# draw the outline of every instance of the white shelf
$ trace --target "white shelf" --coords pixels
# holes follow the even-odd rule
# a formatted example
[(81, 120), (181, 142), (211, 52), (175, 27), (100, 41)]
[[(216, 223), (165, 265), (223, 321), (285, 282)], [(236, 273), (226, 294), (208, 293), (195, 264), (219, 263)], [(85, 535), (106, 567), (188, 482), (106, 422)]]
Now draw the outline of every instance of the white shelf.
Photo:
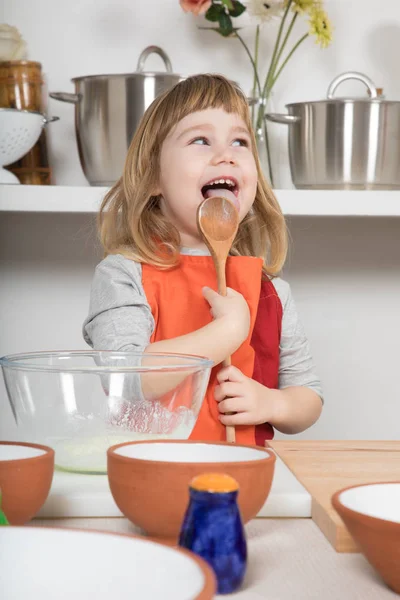
[[(346, 191), (288, 190), (274, 190), (285, 216), (317, 216), (400, 217), (400, 191)], [(37, 186), (15, 185), (0, 185), (0, 211), (17, 212), (72, 213), (96, 213), (108, 188), (102, 187), (78, 186)]]
[(77, 213), (96, 213), (104, 196), (108, 189), (104, 187), (76, 186), (53, 186), (19, 185), (0, 185), (0, 211), (23, 212)]

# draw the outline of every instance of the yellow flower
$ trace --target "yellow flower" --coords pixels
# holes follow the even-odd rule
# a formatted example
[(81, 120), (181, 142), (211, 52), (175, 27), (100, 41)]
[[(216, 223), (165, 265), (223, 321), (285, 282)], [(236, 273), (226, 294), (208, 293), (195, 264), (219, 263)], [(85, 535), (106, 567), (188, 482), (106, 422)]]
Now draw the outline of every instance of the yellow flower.
[(320, 0), (293, 0), (292, 9), (293, 12), (296, 12), (300, 14), (308, 13), (312, 11), (316, 6), (320, 6)]
[(316, 42), (321, 48), (325, 48), (329, 45), (332, 40), (332, 27), (327, 15), (325, 11), (321, 8), (321, 4), (316, 4), (313, 8), (310, 13), (309, 27), (309, 31), (310, 35), (314, 35), (316, 38)]

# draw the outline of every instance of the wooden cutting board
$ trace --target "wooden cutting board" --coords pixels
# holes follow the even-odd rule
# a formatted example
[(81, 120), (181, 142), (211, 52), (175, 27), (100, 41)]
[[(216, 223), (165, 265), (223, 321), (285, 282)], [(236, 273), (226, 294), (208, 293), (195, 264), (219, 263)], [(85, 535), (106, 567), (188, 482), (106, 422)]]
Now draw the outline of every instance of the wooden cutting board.
[(285, 463), (300, 482), (312, 496), (312, 518), (333, 546), (339, 552), (359, 552), (358, 548), (346, 528), (343, 522), (331, 505), (331, 497), (337, 491), (343, 488), (357, 484), (390, 481), (400, 481), (400, 441), (291, 441), (275, 440), (268, 443)]

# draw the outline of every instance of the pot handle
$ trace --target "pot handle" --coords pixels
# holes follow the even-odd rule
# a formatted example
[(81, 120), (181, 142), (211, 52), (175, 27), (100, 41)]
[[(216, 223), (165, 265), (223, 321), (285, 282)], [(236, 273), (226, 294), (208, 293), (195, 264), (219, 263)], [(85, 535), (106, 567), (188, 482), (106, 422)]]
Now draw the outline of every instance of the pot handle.
[(150, 54), (155, 53), (159, 55), (162, 59), (164, 63), (167, 72), (172, 74), (172, 65), (170, 60), (168, 56), (163, 49), (154, 45), (152, 45), (145, 48), (140, 55), (138, 61), (136, 71), (141, 72), (143, 71), (145, 62)]
[(378, 96), (377, 90), (375, 85), (370, 78), (363, 74), (362, 73), (350, 71), (342, 74), (336, 77), (331, 83), (328, 88), (327, 95), (328, 99), (334, 99), (334, 94), (338, 86), (343, 82), (352, 79), (358, 80), (364, 83), (369, 90), (371, 99), (379, 97)]
[(59, 120), (61, 119), (57, 116), (54, 116), (49, 118), (49, 117), (44, 116), (43, 121), (44, 119), (44, 124), (45, 126), (52, 122), (54, 122)]
[(60, 92), (56, 92), (54, 93), (49, 93), (49, 96), (53, 99), (58, 100), (64, 102), (76, 104), (81, 100), (81, 94), (64, 93)]
[(265, 118), (269, 121), (273, 122), (287, 125), (291, 125), (297, 123), (301, 120), (301, 117), (293, 115), (284, 114), (270, 113), (266, 113)]

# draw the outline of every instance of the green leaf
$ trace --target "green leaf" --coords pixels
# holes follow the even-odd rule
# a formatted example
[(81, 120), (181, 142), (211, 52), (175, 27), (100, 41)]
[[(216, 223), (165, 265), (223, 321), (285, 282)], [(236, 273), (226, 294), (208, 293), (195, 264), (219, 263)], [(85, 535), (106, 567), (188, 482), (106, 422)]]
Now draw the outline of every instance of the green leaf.
[(230, 16), (224, 13), (222, 13), (219, 17), (219, 29), (222, 36), (226, 37), (232, 34), (233, 30), (232, 20), (231, 20)]
[(206, 11), (205, 17), (206, 19), (212, 22), (217, 22), (221, 13), (224, 13), (224, 8), (222, 5), (218, 5), (212, 4), (210, 8)]
[(5, 526), (9, 525), (8, 521), (3, 511), (0, 508), (0, 526)]
[(222, 0), (222, 5), (225, 5), (228, 9), (229, 11), (233, 10), (233, 8), (234, 0)]
[(234, 36), (236, 32), (240, 30), (240, 28), (232, 28), (232, 31), (229, 33), (225, 32), (227, 31), (220, 28), (210, 27), (198, 27), (198, 29), (205, 30), (209, 30), (218, 33), (224, 37), (232, 37)]
[(241, 15), (246, 9), (246, 7), (238, 0), (233, 0), (233, 3), (232, 1), (233, 6), (232, 10), (228, 10), (231, 17), (237, 17)]
[(4, 513), (1, 509), (1, 502), (2, 496), (0, 491), (0, 526), (7, 525), (9, 525), (9, 523)]

